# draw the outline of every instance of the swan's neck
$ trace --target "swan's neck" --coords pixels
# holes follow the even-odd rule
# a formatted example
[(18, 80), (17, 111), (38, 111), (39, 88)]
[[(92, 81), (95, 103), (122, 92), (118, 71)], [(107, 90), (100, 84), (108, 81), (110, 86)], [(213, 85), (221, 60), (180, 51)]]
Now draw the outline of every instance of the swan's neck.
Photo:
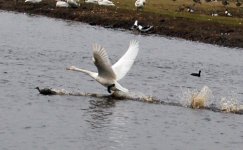
[(94, 72), (89, 71), (84, 69), (78, 68), (77, 69), (76, 67), (71, 70), (75, 71), (82, 72), (89, 75), (90, 76), (95, 79), (97, 78), (98, 74)]

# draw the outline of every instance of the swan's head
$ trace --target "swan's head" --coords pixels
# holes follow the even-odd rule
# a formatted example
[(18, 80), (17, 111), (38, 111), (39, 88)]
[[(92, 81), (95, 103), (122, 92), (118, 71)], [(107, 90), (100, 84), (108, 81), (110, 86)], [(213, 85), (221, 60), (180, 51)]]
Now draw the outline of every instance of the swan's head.
[(71, 67), (67, 67), (66, 70), (75, 70), (77, 68), (74, 66), (69, 66)]

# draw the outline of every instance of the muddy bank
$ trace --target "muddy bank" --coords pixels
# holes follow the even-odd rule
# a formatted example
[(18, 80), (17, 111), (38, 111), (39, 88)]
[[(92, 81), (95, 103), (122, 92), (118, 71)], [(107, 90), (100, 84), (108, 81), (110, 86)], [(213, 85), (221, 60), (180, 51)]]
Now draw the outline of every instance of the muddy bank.
[(184, 18), (180, 17), (173, 18), (166, 16), (151, 13), (139, 12), (131, 10), (120, 9), (115, 7), (104, 7), (96, 5), (88, 4), (83, 4), (78, 8), (74, 9), (70, 8), (55, 8), (55, 0), (43, 0), (43, 2), (39, 4), (26, 4), (20, 0), (16, 5), (14, 1), (0, 0), (0, 9), (4, 10), (11, 11), (23, 12), (33, 14), (43, 15), (56, 18), (61, 18), (65, 19), (78, 21), (87, 23), (91, 25), (98, 25), (106, 27), (115, 28), (130, 29), (136, 19), (141, 23), (147, 25), (152, 25), (154, 26), (153, 30), (146, 34), (155, 34), (183, 38), (188, 40), (197, 41), (224, 46), (233, 47), (238, 47), (243, 48), (243, 26), (233, 26), (215, 23), (213, 22), (196, 22), (189, 19)]

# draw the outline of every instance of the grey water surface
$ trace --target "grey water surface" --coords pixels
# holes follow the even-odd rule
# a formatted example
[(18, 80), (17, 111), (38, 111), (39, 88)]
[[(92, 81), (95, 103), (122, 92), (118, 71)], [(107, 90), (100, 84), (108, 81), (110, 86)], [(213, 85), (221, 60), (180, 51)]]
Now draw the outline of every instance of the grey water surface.
[[(217, 150), (227, 149), (242, 150), (243, 146), (243, 115), (228, 113), (218, 113), (207, 110), (195, 110), (185, 107), (152, 104), (128, 100), (113, 100), (74, 96), (44, 96), (37, 93), (36, 86), (95, 93), (107, 94), (107, 89), (102, 86), (88, 76), (81, 73), (66, 71), (65, 68), (72, 65), (93, 71), (97, 71), (92, 61), (92, 43), (98, 43), (105, 47), (112, 63), (116, 62), (127, 49), (130, 40), (135, 39), (140, 42), (140, 49), (137, 59), (130, 71), (120, 83), (131, 91), (142, 95), (153, 96), (163, 101), (182, 103), (183, 92), (187, 89), (200, 89), (205, 85), (209, 87), (213, 94), (212, 102), (218, 106), (222, 97), (233, 98), (243, 105), (243, 49), (229, 48), (165, 37), (135, 35), (127, 31), (120, 31), (87, 25), (77, 22), (67, 21), (38, 16), (32, 16), (1, 11), (0, 18), (0, 150), (7, 150), (144, 150), (179, 150), (183, 149), (192, 150), (204, 150), (208, 149)], [(190, 76), (191, 72), (197, 72), (202, 69), (202, 78)]]

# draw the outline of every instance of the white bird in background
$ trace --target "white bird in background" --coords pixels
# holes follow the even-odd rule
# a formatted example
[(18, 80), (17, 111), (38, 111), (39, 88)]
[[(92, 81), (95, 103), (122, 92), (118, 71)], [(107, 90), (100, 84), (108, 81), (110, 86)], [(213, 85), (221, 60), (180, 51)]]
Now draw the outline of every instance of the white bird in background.
[(76, 8), (80, 6), (80, 4), (79, 0), (67, 0), (68, 5), (73, 8)]
[(225, 13), (225, 15), (231, 17), (232, 15), (226, 8)]
[(25, 0), (25, 3), (39, 3), (43, 0)]
[(56, 7), (69, 7), (69, 4), (65, 1), (61, 0), (57, 0), (56, 5)]
[(90, 3), (97, 4), (98, 2), (98, 0), (85, 0), (85, 3)]
[(105, 49), (102, 47), (98, 45), (94, 45), (93, 48), (93, 61), (96, 67), (97, 67), (98, 73), (93, 72), (75, 67), (76, 66), (72, 66), (65, 69), (69, 70), (82, 72), (86, 74), (87, 74), (93, 78), (98, 82), (104, 86), (107, 87), (108, 92), (111, 93), (111, 89), (113, 91), (119, 91), (128, 92), (128, 89), (124, 88), (117, 82), (125, 76), (132, 66), (138, 53), (139, 49), (139, 42), (135, 40), (132, 40), (127, 51), (115, 64), (111, 65), (107, 54)]
[(137, 9), (138, 10), (139, 9), (143, 9), (144, 5), (145, 7), (146, 0), (136, 0), (135, 5), (135, 6)]
[(98, 5), (112, 6), (115, 6), (113, 2), (108, 0), (98, 0)]

